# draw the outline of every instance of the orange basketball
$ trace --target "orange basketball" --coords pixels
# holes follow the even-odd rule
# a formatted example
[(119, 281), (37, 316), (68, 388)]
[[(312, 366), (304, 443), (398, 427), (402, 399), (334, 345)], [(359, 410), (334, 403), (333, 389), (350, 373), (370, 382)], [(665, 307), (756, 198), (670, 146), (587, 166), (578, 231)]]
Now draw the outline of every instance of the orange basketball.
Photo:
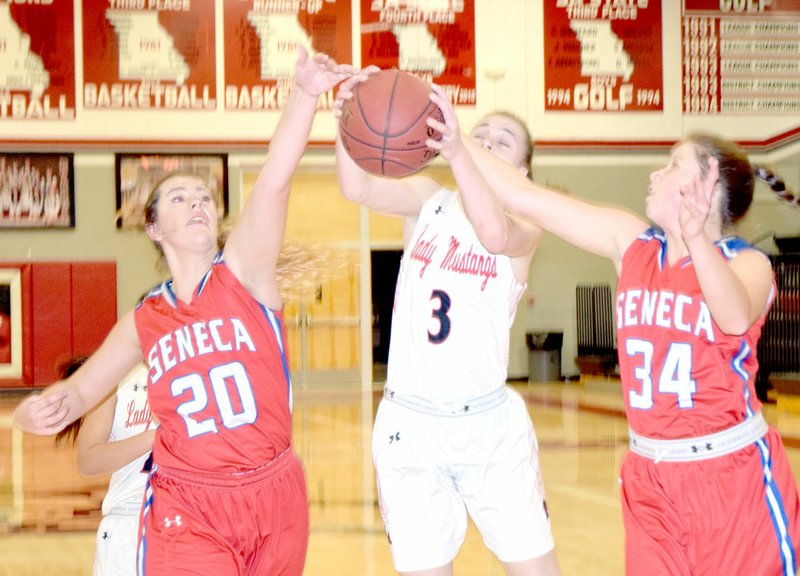
[(443, 122), (441, 110), (429, 99), (430, 87), (425, 81), (409, 73), (395, 69), (387, 69), (371, 75), (367, 80), (358, 84), (353, 91), (353, 97), (344, 102), (339, 123), (340, 140), (351, 158), (363, 169), (376, 175), (397, 177), (411, 174), (419, 170), (438, 154), (424, 143), (430, 138), (441, 139), (441, 134), (428, 126), (426, 122), (429, 116)]

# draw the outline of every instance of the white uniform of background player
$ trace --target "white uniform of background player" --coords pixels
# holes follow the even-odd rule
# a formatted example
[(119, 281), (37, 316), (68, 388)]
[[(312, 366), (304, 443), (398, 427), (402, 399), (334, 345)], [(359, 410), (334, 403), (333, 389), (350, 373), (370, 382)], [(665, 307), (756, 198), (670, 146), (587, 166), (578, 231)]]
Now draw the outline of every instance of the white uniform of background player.
[[(139, 518), (147, 475), (142, 469), (150, 453), (148, 451), (113, 472), (102, 506), (103, 517), (97, 531), (94, 566), (94, 576), (119, 576), (136, 574), (136, 556)], [(156, 426), (152, 419), (147, 400), (147, 368), (141, 364), (117, 387), (114, 413), (108, 442), (112, 444), (138, 435), (147, 430), (154, 430)]]
[[(152, 448), (156, 425), (152, 418), (148, 403), (147, 390), (148, 369), (141, 363), (127, 375), (112, 393), (85, 415), (70, 424), (56, 435), (56, 445), (66, 441), (76, 446), (78, 469), (83, 476), (112, 474), (108, 490), (102, 504), (103, 517), (98, 528), (94, 564), (94, 576), (135, 576), (139, 517), (148, 474), (142, 470)], [(76, 372), (88, 358), (76, 356), (59, 367), (60, 377), (67, 378)]]
[[(386, 389), (376, 417), (372, 444), (381, 510), (397, 572), (442, 576), (452, 575), (453, 561), (464, 540), (467, 524), (466, 509), (509, 576), (559, 575), (538, 461), (538, 450), (530, 418), (521, 397), (506, 387), (509, 331), (541, 230), (507, 215), (490, 194), (467, 194), (463, 191), (487, 186), (459, 139), (444, 133), (440, 153), (448, 162), (460, 192), (446, 191), (433, 179), (422, 174), (399, 178), (382, 178), (365, 173), (350, 157), (338, 139), (336, 168), (342, 196), (377, 211), (403, 217), (405, 249), (395, 298)], [(471, 135), (489, 150), (528, 173), (532, 142), (525, 125), (509, 114), (490, 114), (478, 122)], [(341, 116), (341, 104), (351, 96), (355, 78), (341, 85), (333, 114)], [(439, 87), (433, 87), (435, 98), (445, 98)], [(445, 115), (449, 126), (458, 121)]]

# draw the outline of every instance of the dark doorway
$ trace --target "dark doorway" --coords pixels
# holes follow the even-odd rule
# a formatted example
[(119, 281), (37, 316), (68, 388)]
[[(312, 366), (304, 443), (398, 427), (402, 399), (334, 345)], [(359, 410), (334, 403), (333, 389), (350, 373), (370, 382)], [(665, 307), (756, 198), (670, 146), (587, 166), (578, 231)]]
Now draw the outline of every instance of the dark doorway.
[(373, 365), (378, 368), (383, 367), (384, 371), (378, 370), (375, 376), (375, 380), (385, 380), (385, 365), (388, 361), (391, 327), (391, 321), (396, 284), (402, 255), (402, 250), (372, 250), (371, 255), (371, 281), (373, 352)]

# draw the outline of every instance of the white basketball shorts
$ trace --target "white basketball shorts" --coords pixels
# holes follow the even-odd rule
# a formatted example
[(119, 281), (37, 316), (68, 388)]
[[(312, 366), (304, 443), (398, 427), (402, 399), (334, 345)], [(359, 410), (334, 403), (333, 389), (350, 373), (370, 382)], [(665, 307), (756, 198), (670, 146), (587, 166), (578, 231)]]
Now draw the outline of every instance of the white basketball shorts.
[(379, 502), (396, 570), (402, 572), (429, 569), (450, 563), (456, 556), (465, 538), (468, 513), (479, 530), (487, 547), (503, 562), (517, 562), (541, 556), (554, 548), (538, 457), (538, 447), (532, 424), (523, 399), (513, 390), (506, 388), (506, 400), (499, 405), (485, 412), (460, 416), (438, 416), (414, 410), (385, 398), (380, 403), (373, 431), (372, 448), (377, 477)]
[(136, 576), (137, 565), (136, 561), (139, 521), (139, 517), (135, 515), (128, 515), (108, 514), (102, 518), (97, 532), (94, 562), (93, 576)]

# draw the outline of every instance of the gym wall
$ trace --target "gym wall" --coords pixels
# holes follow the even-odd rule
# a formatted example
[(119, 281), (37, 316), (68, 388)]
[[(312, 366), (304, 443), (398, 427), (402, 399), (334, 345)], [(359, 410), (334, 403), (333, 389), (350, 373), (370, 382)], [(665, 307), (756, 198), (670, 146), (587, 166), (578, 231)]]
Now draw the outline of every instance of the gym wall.
[[(707, 130), (743, 143), (754, 161), (772, 165), (791, 189), (798, 190), (798, 114), (688, 114), (683, 111), (682, 25), (687, 22), (680, 1), (634, 0), (641, 11), (661, 8), (663, 89), (661, 110), (649, 112), (601, 111), (545, 111), (545, 50), (551, 31), (544, 19), (545, 9), (559, 6), (559, 0), (455, 0), (446, 4), (474, 10), (475, 105), (457, 107), (461, 124), (467, 129), (486, 112), (496, 109), (512, 110), (527, 121), (537, 146), (533, 156), (536, 180), (597, 202), (614, 202), (640, 213), (650, 172), (664, 164), (670, 144), (689, 131)], [(155, 267), (156, 253), (143, 233), (117, 230), (115, 223), (115, 152), (228, 152), (229, 210), (235, 217), (263, 158), (280, 110), (225, 110), (224, 100), (222, 16), (228, 7), (227, 0), (194, 0), (217, 15), (216, 60), (217, 110), (179, 110), (83, 109), (83, 91), (76, 79), (75, 118), (23, 120), (11, 117), (9, 105), (0, 121), (0, 152), (74, 152), (75, 228), (62, 230), (0, 230), (0, 262), (116, 261), (118, 315), (128, 310), (145, 290), (164, 277)], [(353, 366), (360, 364), (359, 340), (366, 332), (358, 328), (368, 293), (361, 289), (364, 250), (402, 247), (398, 222), (362, 212), (337, 197), (332, 151), (335, 123), (329, 110), (333, 95), (326, 95), (312, 132), (312, 144), (297, 176), (286, 241), (328, 244), (351, 255), (345, 277), (325, 280), (347, 286), (334, 298), (327, 290), (312, 304), (289, 300), (286, 317), (295, 318), (292, 360), (296, 370), (305, 361), (322, 370), (346, 371), (359, 377)], [(528, 293), (521, 304), (511, 338), (510, 377), (525, 377), (528, 367), (525, 331), (563, 331), (562, 374), (575, 374), (575, 285), (590, 283), (616, 283), (611, 264), (547, 236), (535, 258)], [(775, 251), (771, 236), (797, 234), (797, 210), (779, 203), (759, 185), (754, 207), (740, 231), (767, 251)], [(301, 317), (310, 307), (314, 318), (331, 320), (325, 341), (300, 340)], [(79, 1), (74, 3), (75, 70), (83, 70), (82, 33), (87, 25)], [(404, 3), (352, 1), (350, 30), (360, 30), (360, 12), (366, 7)], [(756, 2), (721, 2), (712, 14), (760, 4)], [(361, 64), (360, 36), (355, 34), (350, 49), (354, 64)], [(36, 9), (44, 11), (67, 0), (36, 3)], [(786, 20), (798, 21), (800, 14), (785, 15)], [(780, 8), (780, 0), (773, 0), (769, 9)]]

